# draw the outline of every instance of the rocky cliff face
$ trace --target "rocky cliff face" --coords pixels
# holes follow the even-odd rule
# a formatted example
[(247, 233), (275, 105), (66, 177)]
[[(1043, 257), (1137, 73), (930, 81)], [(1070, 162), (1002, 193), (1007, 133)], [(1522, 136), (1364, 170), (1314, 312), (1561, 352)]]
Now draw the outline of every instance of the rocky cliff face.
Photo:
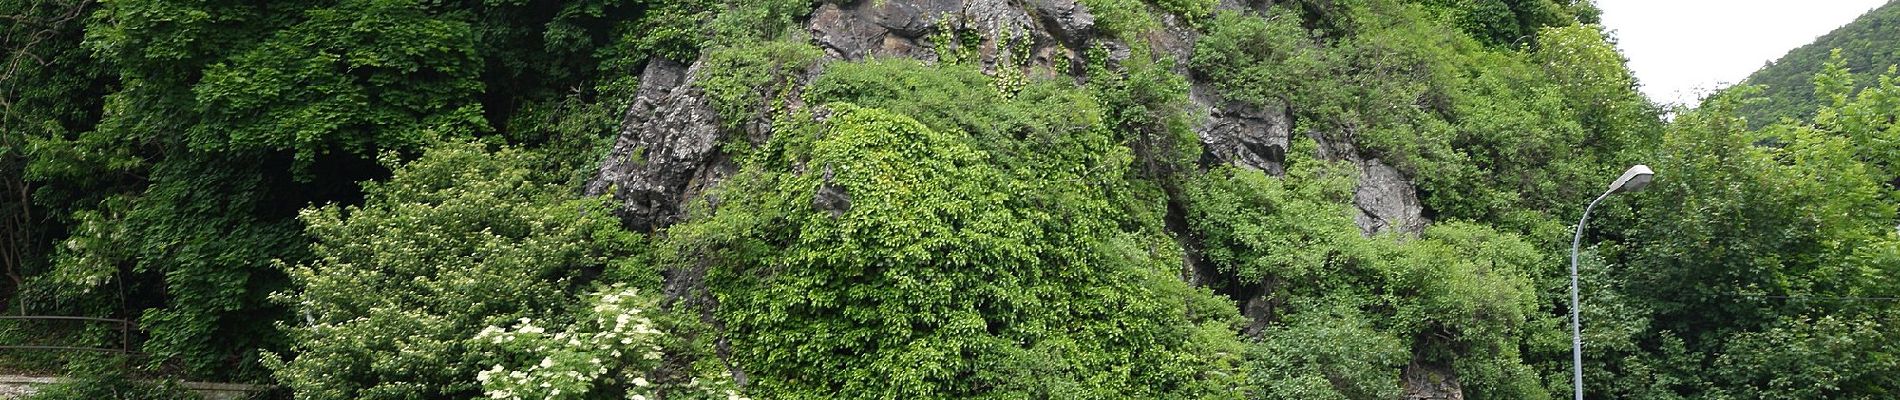
[[(1078, 79), (1084, 66), (1081, 49), (1106, 48), (1111, 65), (1131, 57), (1126, 44), (1097, 31), (1095, 15), (1075, 0), (862, 0), (840, 4), (825, 1), (811, 13), (805, 26), (812, 42), (825, 51), (827, 61), (853, 61), (876, 57), (897, 57), (936, 61), (938, 42), (953, 32), (978, 32), (974, 55), (986, 72), (1018, 64)], [(687, 204), (734, 171), (733, 163), (717, 148), (724, 129), (704, 92), (693, 85), (700, 64), (654, 59), (646, 67), (635, 102), (626, 113), (614, 148), (586, 189), (590, 195), (611, 195), (623, 204), (618, 211), (631, 229), (656, 230), (679, 221)], [(1177, 72), (1190, 78), (1192, 114), (1202, 117), (1192, 126), (1204, 149), (1201, 165), (1224, 163), (1281, 176), (1293, 128), (1292, 111), (1298, 104), (1262, 107), (1224, 99), (1218, 91), (1183, 68)], [(1344, 161), (1357, 167), (1360, 177), (1354, 198), (1358, 224), (1366, 234), (1390, 231), (1417, 234), (1427, 225), (1412, 181), (1395, 168), (1360, 152), (1349, 141), (1350, 133), (1305, 132), (1320, 143), (1320, 158)], [(1462, 398), (1449, 369), (1415, 366), (1407, 367), (1407, 398)], [(1199, 35), (1177, 21), (1165, 20), (1163, 28), (1144, 37), (1158, 56), (1187, 60)], [(1258, 293), (1271, 292), (1264, 287), (1236, 289), (1244, 314), (1255, 320), (1256, 328), (1272, 319), (1274, 305)], [(1183, 241), (1188, 251), (1183, 276), (1199, 285), (1220, 280), (1209, 267), (1198, 266), (1191, 241)], [(673, 271), (668, 274), (668, 294), (689, 297), (691, 283), (699, 280), (695, 271)], [(1220, 4), (1225, 9), (1265, 9), (1272, 2), (1227, 0)], [(754, 139), (771, 133), (769, 126), (762, 119), (741, 128)]]
[[(1083, 66), (1078, 49), (1099, 46), (1110, 49), (1111, 63), (1128, 57), (1126, 44), (1096, 33), (1094, 16), (1076, 0), (1031, 0), (1018, 3), (1007, 0), (883, 0), (820, 5), (810, 16), (806, 27), (814, 43), (824, 49), (829, 60), (853, 61), (873, 57), (902, 57), (936, 61), (934, 36), (950, 30), (981, 32), (977, 58), (987, 71), (1010, 61), (1024, 61), (1035, 71), (1067, 71), (1076, 75)], [(683, 204), (730, 172), (730, 165), (715, 147), (722, 133), (718, 117), (702, 91), (692, 85), (698, 65), (656, 58), (646, 67), (635, 102), (626, 113), (616, 142), (597, 177), (587, 185), (588, 195), (611, 194), (623, 202), (622, 214), (631, 227), (641, 230), (658, 229), (678, 220)], [(1189, 96), (1197, 114), (1206, 116), (1193, 127), (1203, 146), (1205, 163), (1225, 163), (1281, 175), (1287, 145), (1293, 132), (1289, 114), (1292, 107), (1260, 107), (1223, 99), (1216, 89), (1195, 81)], [(1426, 223), (1413, 183), (1393, 167), (1359, 153), (1349, 142), (1310, 132), (1322, 144), (1321, 158), (1347, 161), (1359, 167), (1361, 182), (1355, 197), (1361, 228), (1369, 233), (1393, 230), (1417, 234)], [(1149, 37), (1158, 52), (1182, 61), (1192, 54), (1196, 33), (1168, 20), (1169, 27)], [(1026, 41), (1031, 60), (1012, 60), (1006, 46)], [(1222, 7), (1233, 9), (1265, 7), (1264, 3), (1227, 2)], [(748, 126), (751, 135), (769, 134), (769, 128)]]
[[(1077, 51), (1089, 43), (1094, 31), (1094, 17), (1080, 4), (1072, 0), (1034, 0), (1019, 4), (1006, 0), (921, 0), (917, 1), (860, 1), (844, 4), (827, 3), (817, 8), (809, 19), (808, 30), (814, 41), (834, 60), (858, 60), (871, 57), (902, 57), (933, 61), (937, 59), (933, 35), (962, 31), (982, 33), (976, 52), (986, 72), (1007, 61), (1026, 61), (1028, 65), (1058, 71), (1075, 71), (1082, 66)], [(1011, 55), (1006, 46), (1027, 43), (1029, 60), (1010, 60)]]
[(623, 204), (618, 211), (631, 230), (648, 231), (676, 223), (687, 201), (725, 176), (733, 168), (717, 151), (716, 147), (722, 135), (721, 120), (702, 90), (689, 83), (697, 70), (671, 60), (655, 59), (649, 62), (642, 74), (635, 101), (623, 117), (618, 136), (609, 156), (603, 163), (596, 178), (589, 181), (585, 188), (587, 195), (611, 195)]

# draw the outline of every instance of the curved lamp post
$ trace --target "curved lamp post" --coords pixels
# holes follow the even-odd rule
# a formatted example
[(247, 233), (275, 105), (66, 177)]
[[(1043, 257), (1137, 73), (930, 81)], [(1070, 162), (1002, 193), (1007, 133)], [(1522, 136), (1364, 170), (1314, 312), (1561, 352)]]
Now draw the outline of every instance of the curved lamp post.
[(1584, 228), (1590, 213), (1598, 202), (1615, 193), (1640, 191), (1650, 183), (1653, 178), (1653, 173), (1647, 166), (1639, 164), (1631, 167), (1609, 186), (1608, 190), (1596, 198), (1587, 205), (1576, 229), (1572, 247), (1570, 277), (1571, 312), (1573, 333), (1573, 379), (1575, 400), (1583, 400), (1583, 395), (1578, 283), (1578, 252)]

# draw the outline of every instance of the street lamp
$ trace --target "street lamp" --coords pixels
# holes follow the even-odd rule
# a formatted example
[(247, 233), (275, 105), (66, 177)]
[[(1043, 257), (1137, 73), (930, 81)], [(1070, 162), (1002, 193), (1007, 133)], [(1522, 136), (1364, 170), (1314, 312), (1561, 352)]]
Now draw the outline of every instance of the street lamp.
[(1597, 203), (1615, 193), (1640, 191), (1652, 181), (1653, 173), (1647, 166), (1639, 164), (1631, 167), (1609, 186), (1608, 190), (1596, 198), (1587, 205), (1576, 229), (1571, 253), (1570, 286), (1573, 339), (1573, 380), (1575, 400), (1582, 400), (1583, 396), (1578, 278), (1578, 253), (1582, 236), (1589, 214)]

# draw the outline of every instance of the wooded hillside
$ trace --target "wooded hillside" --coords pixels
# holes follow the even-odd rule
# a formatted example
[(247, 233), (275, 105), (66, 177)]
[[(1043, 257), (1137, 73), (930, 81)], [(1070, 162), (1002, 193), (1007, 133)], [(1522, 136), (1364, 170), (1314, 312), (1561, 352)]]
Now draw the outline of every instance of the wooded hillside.
[(1838, 57), (1855, 79), (1857, 89), (1877, 85), (1879, 76), (1894, 74), (1888, 69), (1900, 63), (1900, 2), (1890, 2), (1865, 14), (1806, 45), (1795, 49), (1747, 77), (1741, 84), (1762, 86), (1761, 102), (1742, 106), (1742, 111), (1754, 128), (1776, 122), (1782, 118), (1811, 119), (1816, 109), (1833, 101), (1817, 93), (1812, 79), (1832, 57)]
[(1564, 397), (1571, 391), (1568, 253), (1578, 215), (1630, 164), (1657, 171), (1649, 191), (1613, 195), (1596, 207), (1582, 255), (1585, 388), (1590, 398), (1887, 398), (1900, 390), (1900, 284), (1895, 182), (1900, 182), (1900, 90), (1893, 79), (1851, 78), (1845, 63), (1821, 69), (1813, 119), (1753, 126), (1741, 116), (1751, 90), (1724, 93), (1664, 124), (1602, 32), (1594, 5), (1576, 0), (881, 0), (843, 1), (0, 0), (0, 100), (1, 314), (131, 319), (129, 341), (112, 325), (0, 319), (0, 344), (131, 349), (135, 352), (0, 349), (0, 368), (72, 377), (40, 398), (181, 398), (171, 379), (274, 384), (276, 396), (314, 399), (609, 398), (1028, 398), (1521, 399)]

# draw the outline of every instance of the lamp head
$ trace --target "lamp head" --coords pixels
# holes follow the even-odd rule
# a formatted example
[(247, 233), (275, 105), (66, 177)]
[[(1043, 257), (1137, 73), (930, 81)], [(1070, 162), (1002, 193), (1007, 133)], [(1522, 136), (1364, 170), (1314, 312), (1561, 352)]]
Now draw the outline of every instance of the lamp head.
[(1627, 170), (1615, 181), (1610, 186), (1610, 192), (1635, 192), (1640, 191), (1646, 187), (1653, 179), (1653, 172), (1645, 165), (1638, 164), (1631, 167)]

